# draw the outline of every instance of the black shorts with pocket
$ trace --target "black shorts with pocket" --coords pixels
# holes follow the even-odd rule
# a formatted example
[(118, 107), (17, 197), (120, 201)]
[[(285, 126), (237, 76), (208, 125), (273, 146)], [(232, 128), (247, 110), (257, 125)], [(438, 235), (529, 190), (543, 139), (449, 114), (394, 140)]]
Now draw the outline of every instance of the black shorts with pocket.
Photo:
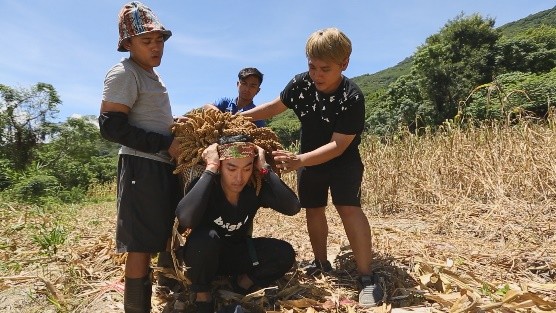
[(170, 237), (175, 215), (175, 210), (181, 194), (178, 177), (173, 173), (174, 165), (145, 158), (129, 155), (120, 155), (118, 165), (118, 198), (117, 203), (118, 211), (116, 231), (116, 248), (118, 253), (131, 252), (154, 253), (166, 250), (167, 241)]
[(342, 164), (339, 162), (323, 166), (305, 167), (299, 169), (297, 174), (298, 186), (298, 194), (302, 208), (314, 208), (326, 206), (328, 201), (328, 191), (330, 191), (333, 204), (337, 206), (361, 206), (361, 186), (364, 167), (359, 159), (352, 162)]

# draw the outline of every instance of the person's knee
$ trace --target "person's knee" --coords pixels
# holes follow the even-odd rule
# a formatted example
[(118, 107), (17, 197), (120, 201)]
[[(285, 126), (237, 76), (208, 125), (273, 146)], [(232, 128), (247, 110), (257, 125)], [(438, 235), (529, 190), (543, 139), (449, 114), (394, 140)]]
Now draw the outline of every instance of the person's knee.
[(209, 260), (218, 257), (220, 246), (220, 239), (216, 236), (212, 236), (210, 230), (203, 230), (198, 232), (193, 232), (189, 237), (182, 253), (183, 258), (186, 263), (190, 263), (195, 260)]
[(309, 218), (326, 218), (326, 208), (324, 207), (316, 207), (314, 208), (308, 208), (304, 211), (306, 211), (306, 217)]
[(280, 260), (280, 267), (282, 271), (286, 272), (291, 269), (291, 268), (295, 262), (296, 254), (294, 249), (291, 244), (285, 241), (280, 241), (278, 245), (279, 245), (277, 250), (279, 250)]
[(353, 206), (344, 206), (336, 205), (336, 210), (337, 208), (338, 213), (342, 219), (349, 218), (360, 218), (364, 217), (366, 218), (363, 212), (361, 207)]

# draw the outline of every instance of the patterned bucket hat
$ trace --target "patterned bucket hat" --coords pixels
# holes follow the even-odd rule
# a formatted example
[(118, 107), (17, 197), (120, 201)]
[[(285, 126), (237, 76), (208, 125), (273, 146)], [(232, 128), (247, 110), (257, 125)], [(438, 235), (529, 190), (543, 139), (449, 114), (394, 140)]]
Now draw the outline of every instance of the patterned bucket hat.
[(123, 45), (124, 40), (137, 35), (154, 31), (161, 31), (165, 41), (172, 35), (171, 31), (164, 28), (157, 17), (152, 10), (140, 2), (134, 1), (124, 5), (119, 14), (119, 32), (118, 51), (123, 52), (128, 51)]

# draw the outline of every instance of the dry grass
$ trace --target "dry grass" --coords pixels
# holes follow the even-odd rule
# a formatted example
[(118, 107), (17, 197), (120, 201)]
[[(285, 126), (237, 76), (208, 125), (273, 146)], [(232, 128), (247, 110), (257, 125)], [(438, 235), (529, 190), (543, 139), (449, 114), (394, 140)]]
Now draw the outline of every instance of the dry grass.
[[(405, 259), (404, 264), (415, 279), (422, 278), (432, 272), (434, 276), (447, 269), (459, 275), (474, 278), (473, 288), (457, 286), (453, 280), (451, 288), (430, 283), (420, 288), (430, 293), (468, 290), (471, 298), (486, 296), (486, 300), (479, 301), (470, 308), (475, 308), (490, 301), (499, 302), (504, 298), (491, 295), (507, 284), (520, 291), (533, 290), (546, 299), (552, 299), (552, 309), (555, 309), (556, 247), (556, 141), (553, 119), (547, 126), (526, 120), (514, 125), (495, 123), (471, 129), (451, 128), (447, 124), (442, 133), (417, 137), (410, 134), (404, 134), (386, 143), (381, 143), (378, 139), (368, 138), (362, 146), (366, 168), (363, 190), (364, 205), (371, 217), (385, 217), (396, 220), (406, 219), (406, 225), (390, 225), (394, 230), (375, 234), (376, 250), (386, 258)], [(455, 302), (460, 297), (455, 297), (443, 306), (466, 307)], [(423, 273), (423, 262), (436, 265)], [(529, 307), (535, 307), (540, 302), (531, 303)], [(409, 267), (419, 264), (420, 270)]]
[[(386, 142), (373, 138), (364, 138), (361, 149), (366, 168), (362, 192), (365, 210), (373, 230), (374, 269), (383, 275), (389, 301), (381, 310), (418, 305), (430, 311), (457, 312), (495, 311), (499, 312), (520, 311), (544, 312), (556, 309), (556, 142), (554, 123), (539, 125), (528, 119), (514, 125), (492, 124), (470, 129), (451, 128), (447, 124), (443, 132), (417, 137), (406, 133)], [(122, 257), (114, 254), (114, 203), (38, 213), (37, 209), (7, 204), (0, 205), (0, 304), (0, 311), (12, 312), (122, 312)], [(244, 300), (255, 312), (300, 312), (354, 312), (356, 299), (353, 258), (338, 214), (329, 208), (329, 257), (337, 267), (333, 275), (310, 281), (297, 267), (278, 283), (279, 295), (256, 295)], [(255, 235), (283, 238), (291, 242), (296, 250), (299, 268), (312, 259), (303, 213), (293, 217), (284, 217), (263, 209), (256, 219)], [(54, 256), (44, 256), (32, 240), (33, 232), (54, 221), (63, 222), (68, 232), (68, 239)], [(154, 312), (161, 312), (168, 298), (154, 297)], [(287, 173), (284, 178), (291, 186), (295, 186), (295, 176)], [(106, 190), (100, 189), (95, 193), (106, 194)]]

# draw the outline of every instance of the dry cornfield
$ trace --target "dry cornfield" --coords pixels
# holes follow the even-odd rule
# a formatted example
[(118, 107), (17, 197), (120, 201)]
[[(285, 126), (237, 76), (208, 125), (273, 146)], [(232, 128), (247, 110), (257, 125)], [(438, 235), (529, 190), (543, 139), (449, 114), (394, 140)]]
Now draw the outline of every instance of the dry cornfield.
[[(502, 312), (544, 312), (556, 310), (556, 131), (554, 121), (540, 125), (531, 119), (512, 124), (495, 123), (467, 129), (446, 124), (441, 132), (419, 136), (403, 133), (389, 140), (365, 137), (360, 148), (366, 168), (362, 189), (363, 207), (370, 221), (373, 235), (374, 269), (381, 274), (388, 296), (387, 304), (373, 310), (356, 309), (355, 274), (353, 260), (341, 221), (331, 205), (329, 212), (329, 260), (334, 261), (335, 269), (332, 275), (314, 280), (306, 278), (299, 269), (312, 259), (303, 212), (293, 217), (284, 217), (263, 208), (256, 219), (254, 236), (271, 236), (288, 240), (297, 251), (298, 266), (277, 283), (278, 289), (241, 299), (254, 312), (349, 312), (380, 311), (475, 312), (485, 311)], [(114, 254), (114, 202), (70, 209), (75, 214), (68, 218), (59, 211), (32, 213), (35, 209), (14, 204), (2, 203), (0, 209), (0, 312), (122, 312), (122, 256)], [(53, 256), (45, 256), (32, 241), (32, 231), (55, 220), (64, 221), (69, 237)], [(154, 312), (162, 312), (172, 298), (159, 295), (153, 298)], [(291, 186), (295, 186), (295, 174), (289, 173), (282, 177)], [(233, 297), (224, 292), (223, 298)]]

